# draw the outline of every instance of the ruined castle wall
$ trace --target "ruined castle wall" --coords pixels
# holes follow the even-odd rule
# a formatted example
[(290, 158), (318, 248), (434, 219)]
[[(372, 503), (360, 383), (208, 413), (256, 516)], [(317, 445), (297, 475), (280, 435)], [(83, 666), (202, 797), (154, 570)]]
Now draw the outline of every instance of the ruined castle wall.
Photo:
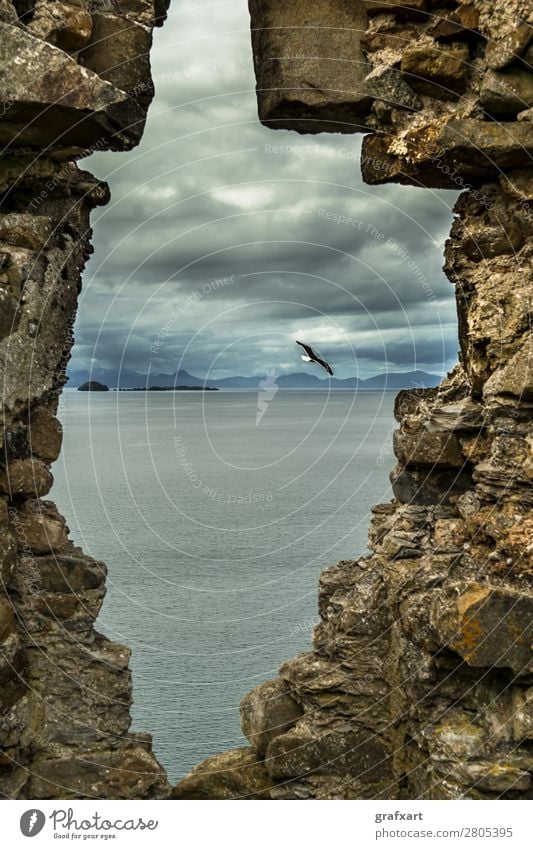
[(83, 0), (41, 3), (0, 0), (0, 368), (2, 375), (2, 429), (0, 437), (0, 795), (6, 798), (165, 798), (169, 791), (165, 773), (152, 754), (150, 734), (130, 733), (132, 691), (128, 649), (99, 635), (93, 627), (105, 595), (106, 568), (69, 542), (66, 522), (46, 496), (52, 486), (51, 463), (59, 456), (62, 433), (56, 414), (73, 340), (73, 328), (83, 268), (91, 252), (90, 210), (109, 201), (109, 188), (80, 167), (80, 160), (97, 150), (128, 150), (140, 140), (153, 91), (149, 60), (153, 26), (163, 23), (166, 5), (162, 0)]
[(445, 252), (445, 270), (457, 297), (460, 361), (437, 389), (401, 392), (396, 402), (395, 467), (391, 474), (394, 501), (376, 507), (369, 536), (370, 556), (337, 564), (322, 574), (319, 592), (320, 624), (315, 628), (312, 650), (284, 663), (277, 679), (259, 686), (241, 702), (242, 727), (251, 747), (209, 758), (173, 790), (174, 798), (346, 799), (350, 798), (525, 799), (533, 798), (533, 581), (533, 426), (533, 352), (531, 348), (531, 276), (533, 245), (533, 16), (529, 2), (484, 0), (294, 0), (249, 0), (260, 118), (268, 126), (306, 132), (363, 132), (362, 169), (365, 182), (462, 189)]

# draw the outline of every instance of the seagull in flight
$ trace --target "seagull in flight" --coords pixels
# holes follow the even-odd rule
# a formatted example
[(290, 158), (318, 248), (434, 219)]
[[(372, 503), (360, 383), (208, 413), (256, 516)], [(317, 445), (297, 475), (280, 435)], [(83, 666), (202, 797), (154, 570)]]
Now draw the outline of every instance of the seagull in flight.
[(333, 376), (333, 371), (330, 365), (318, 356), (309, 345), (306, 344), (297, 340), (295, 340), (297, 344), (301, 346), (305, 351), (305, 355), (302, 355), (302, 360), (309, 362), (314, 362), (321, 366), (327, 371), (329, 375)]

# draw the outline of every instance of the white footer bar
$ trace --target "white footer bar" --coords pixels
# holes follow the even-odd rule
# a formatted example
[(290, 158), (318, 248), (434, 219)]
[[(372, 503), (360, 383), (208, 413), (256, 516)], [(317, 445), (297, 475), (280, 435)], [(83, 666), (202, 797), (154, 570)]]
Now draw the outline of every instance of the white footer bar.
[(1, 803), (2, 845), (7, 847), (31, 846), (35, 848), (68, 845), (127, 847), (207, 849), (220, 846), (235, 849), (284, 849), (289, 846), (310, 849), (357, 849), (403, 847), (411, 849), (480, 849), (530, 849), (533, 845), (533, 802), (495, 801), (426, 801), (388, 802), (366, 801), (287, 802), (117, 801), (55, 801), (5, 801)]

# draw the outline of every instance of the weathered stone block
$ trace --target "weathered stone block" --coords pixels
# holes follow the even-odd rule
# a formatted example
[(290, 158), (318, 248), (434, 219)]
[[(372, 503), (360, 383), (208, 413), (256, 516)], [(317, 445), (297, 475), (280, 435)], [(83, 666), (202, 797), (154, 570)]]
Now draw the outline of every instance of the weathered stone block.
[(62, 551), (67, 545), (67, 536), (68, 530), (64, 519), (60, 515), (53, 503), (48, 501), (28, 500), (19, 508), (10, 508), (10, 528), (20, 551), (39, 554)]
[(78, 549), (70, 545), (63, 553), (52, 556), (42, 555), (36, 558), (21, 556), (17, 573), (17, 581), (15, 585), (19, 593), (23, 593), (28, 586), (30, 593), (32, 586), (37, 586), (40, 590), (50, 594), (57, 593), (65, 594), (71, 593), (75, 595), (80, 592), (102, 588), (105, 584), (107, 569), (105, 565), (86, 556)]
[(243, 699), (240, 706), (241, 720), (241, 726), (243, 733), (257, 752), (264, 757), (270, 742), (293, 726), (302, 714), (302, 709), (290, 695), (290, 691), (287, 684), (279, 679), (275, 679), (262, 684), (256, 688)]
[(479, 10), (475, 7), (473, 3), (465, 3), (452, 11), (441, 17), (436, 14), (436, 18), (428, 28), (427, 33), (439, 41), (462, 40), (471, 40), (476, 34), (479, 21)]
[(62, 443), (63, 430), (60, 422), (49, 410), (44, 407), (38, 407), (30, 412), (28, 420), (28, 440), (32, 453), (34, 454), (46, 463), (53, 463), (59, 456)]
[(533, 635), (533, 596), (523, 594), (487, 585), (473, 584), (457, 588), (458, 593), (447, 599), (440, 597), (436, 599), (431, 615), (436, 631), (443, 644), (455, 651), (472, 667), (509, 667), (518, 675), (526, 675), (533, 670), (531, 647)]
[(399, 69), (394, 68), (386, 65), (380, 65), (372, 70), (366, 77), (366, 83), (368, 87), (368, 91), (375, 97), (384, 101), (392, 107), (409, 109), (410, 110), (418, 110), (422, 108), (422, 102), (405, 80)]
[(106, 569), (104, 565), (84, 556), (80, 550), (69, 546), (67, 553), (50, 556), (34, 556), (27, 554), (20, 557), (17, 568), (10, 577), (9, 587), (14, 599), (19, 617), (26, 633), (31, 633), (36, 641), (42, 641), (43, 632), (60, 634), (76, 632), (76, 640), (80, 641), (91, 636), (94, 622), (100, 610), (105, 594), (105, 583)]
[(430, 433), (425, 428), (417, 432), (411, 432), (401, 429), (395, 431), (393, 439), (394, 445), (394, 452), (399, 461), (405, 465), (453, 468), (461, 468), (465, 462), (457, 437), (453, 433), (434, 432)]
[(432, 410), (429, 418), (425, 426), (428, 432), (433, 433), (442, 431), (465, 432), (479, 431), (483, 425), (483, 409), (481, 405), (468, 398), (457, 402), (436, 407)]
[[(317, 627), (317, 632), (325, 635), (323, 642), (318, 635), (314, 642), (325, 644), (315, 653), (305, 653), (282, 665), (279, 676), (288, 683), (307, 715), (313, 715), (317, 710), (324, 720), (330, 721), (337, 716), (355, 715), (374, 729), (381, 730), (387, 726), (387, 711), (384, 706), (389, 689), (385, 681), (385, 660), (389, 646), (389, 636), (386, 629), (381, 637), (362, 639), (359, 634), (349, 637), (338, 631), (334, 622), (329, 629), (327, 623)], [(380, 611), (372, 611), (372, 619), (380, 615)], [(352, 600), (345, 600), (345, 607), (349, 608)], [(382, 611), (386, 619), (389, 611)]]
[(501, 39), (489, 41), (485, 53), (485, 60), (491, 69), (498, 70), (503, 68), (511, 63), (524, 52), (532, 37), (531, 25), (524, 21)]
[(482, 760), (475, 762), (462, 764), (459, 768), (458, 775), (466, 784), (474, 786), (477, 790), (500, 794), (512, 791), (527, 791), (532, 783), (529, 773), (505, 762), (505, 757), (500, 764)]
[(80, 769), (80, 755), (66, 752), (62, 757), (47, 757), (35, 758), (32, 763), (31, 775), (25, 789), (26, 798), (39, 799), (56, 799), (59, 792), (64, 799), (108, 798), (117, 799), (166, 799), (169, 791), (165, 773), (150, 752), (143, 748), (136, 747), (133, 739), (131, 746), (117, 751), (104, 752), (84, 750), (83, 759), (83, 768)]
[(496, 370), (484, 385), (484, 396), (488, 398), (495, 396), (513, 396), (526, 402), (533, 402), (533, 353), (530, 340), (526, 338), (525, 342), (518, 352), (511, 358), (507, 364)]
[[(3, 69), (0, 91), (0, 99), (11, 106), (0, 116), (0, 142), (8, 145), (12, 143), (64, 148), (75, 145), (86, 148), (105, 139), (105, 146), (115, 150), (131, 146), (127, 130), (119, 132), (119, 110), (127, 105), (127, 96), (89, 70), (83, 68), (65, 52), (33, 36), (26, 31), (0, 22), (0, 63)], [(14, 63), (11, 58), (16, 55), (23, 55), (26, 61)]]
[(412, 89), (418, 92), (443, 100), (457, 99), (458, 95), (465, 91), (470, 68), (470, 54), (467, 44), (451, 42), (444, 47), (437, 45), (433, 46), (429, 45), (414, 46), (404, 51), (401, 62), (401, 69)]
[(357, 777), (366, 782), (393, 779), (391, 759), (379, 738), (374, 734), (364, 729), (353, 728), (346, 724), (342, 727), (313, 731), (303, 722), (284, 735), (277, 737), (269, 746), (265, 759), (265, 765), (271, 777), (277, 780), (296, 778), (314, 772), (333, 774), (346, 774), (353, 778)]
[(93, 17), (93, 29), (91, 41), (80, 55), (80, 60), (85, 67), (97, 73), (99, 77), (111, 83), (117, 88), (127, 93), (132, 100), (138, 99), (145, 103), (149, 103), (153, 95), (153, 85), (151, 84), (149, 54), (152, 42), (151, 28), (115, 15), (96, 13)]
[(533, 136), (527, 122), (506, 122), (502, 124), (465, 117), (435, 124), (429, 122), (426, 126), (407, 131), (400, 144), (383, 134), (377, 133), (364, 137), (362, 149), (362, 171), (365, 182), (374, 185), (396, 182), (408, 185), (427, 186), (441, 188), (464, 189), (489, 178), (495, 172), (530, 165), (533, 157)]
[(48, 468), (41, 460), (29, 458), (11, 461), (7, 467), (0, 472), (0, 493), (8, 494), (12, 498), (23, 496), (29, 498), (38, 498), (47, 494), (51, 488), (53, 481), (52, 475)]
[(366, 28), (366, 16), (361, 2), (350, 0), (295, 0), (290, 3), (279, 3), (274, 0), (251, 0), (252, 36), (260, 118), (263, 123), (275, 129), (288, 128), (311, 133), (325, 132), (351, 133), (365, 131), (371, 100), (364, 83), (368, 68), (360, 44), (362, 34)]
[[(23, 248), (13, 247), (10, 239), (10, 245), (8, 249), (5, 241), (3, 241), (1, 247), (0, 258), (2, 265), (2, 271), (5, 276), (5, 284), (18, 302), (20, 307), (20, 297), (26, 280), (41, 267), (41, 257), (35, 251)], [(23, 235), (28, 239), (28, 232)]]
[(485, 110), (492, 115), (515, 115), (533, 106), (533, 75), (530, 71), (520, 68), (514, 68), (504, 71), (488, 71), (483, 78), (480, 93), (480, 101)]
[[(128, 710), (131, 703), (131, 674), (128, 667), (131, 652), (126, 647), (112, 642), (99, 635), (86, 646), (81, 643), (76, 632), (71, 634), (67, 624), (62, 636), (57, 633), (34, 649), (28, 640), (26, 679), (34, 691), (43, 693), (42, 702), (43, 716), (49, 742), (63, 746), (73, 739), (78, 747), (94, 749), (100, 748), (111, 749), (119, 747), (127, 734), (131, 721)], [(83, 597), (77, 606), (83, 610)], [(70, 595), (71, 600), (76, 601), (75, 596)]]
[(270, 800), (270, 790), (274, 783), (268, 773), (263, 762), (251, 748), (242, 748), (229, 751), (209, 758), (199, 765), (174, 788), (170, 799), (223, 800)]
[(81, 5), (63, 2), (57, 2), (53, 1), (36, 5), (33, 16), (27, 27), (31, 34), (49, 42), (66, 51), (77, 51), (86, 45), (91, 35), (92, 27), (92, 20), (90, 12)]
[(507, 254), (515, 255), (524, 244), (525, 238), (523, 230), (518, 222), (509, 217), (504, 226), (498, 224), (482, 226), (471, 236), (464, 239), (463, 244), (463, 249), (466, 256), (476, 262)]
[(427, 468), (406, 467), (398, 466), (391, 473), (390, 477), (394, 495), (401, 503), (424, 506), (449, 504), (451, 499), (455, 499), (473, 486), (470, 470), (455, 470), (443, 469), (439, 471)]
[[(529, 129), (522, 124), (510, 122), (503, 124), (479, 121), (471, 119), (449, 121), (443, 128), (438, 140), (440, 148), (464, 166), (463, 170), (466, 174), (470, 172), (473, 176), (494, 173), (495, 168), (511, 168), (530, 164), (533, 156), (533, 138)], [(472, 162), (473, 155), (478, 161)], [(470, 168), (466, 167), (470, 158)]]

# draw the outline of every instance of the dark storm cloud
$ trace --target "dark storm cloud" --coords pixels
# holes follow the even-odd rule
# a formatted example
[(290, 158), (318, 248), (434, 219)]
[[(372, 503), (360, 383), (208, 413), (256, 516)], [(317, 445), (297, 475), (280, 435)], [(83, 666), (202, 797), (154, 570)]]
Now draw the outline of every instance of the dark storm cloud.
[[(86, 274), (72, 370), (92, 364), (110, 368), (122, 359), (128, 368), (144, 372), (153, 360), (158, 371), (173, 371), (178, 363), (192, 373), (204, 374), (214, 365), (222, 374), (262, 372), (266, 362), (283, 371), (302, 367), (292, 348), (295, 333), (303, 334), (340, 363), (340, 374), (353, 374), (355, 362), (369, 375), (383, 369), (385, 362), (399, 370), (415, 366), (444, 372), (455, 359), (456, 335), (453, 290), (441, 272), (443, 243), (449, 228), (455, 194), (397, 186), (367, 187), (359, 176), (360, 136), (309, 137), (262, 128), (257, 119), (246, 0), (189, 10), (181, 0), (174, 0), (167, 25), (157, 33), (152, 61), (157, 94), (140, 148), (128, 154), (97, 154), (87, 165), (112, 186), (112, 203), (94, 216), (96, 252)], [(171, 327), (156, 357), (149, 347), (171, 318)]]

